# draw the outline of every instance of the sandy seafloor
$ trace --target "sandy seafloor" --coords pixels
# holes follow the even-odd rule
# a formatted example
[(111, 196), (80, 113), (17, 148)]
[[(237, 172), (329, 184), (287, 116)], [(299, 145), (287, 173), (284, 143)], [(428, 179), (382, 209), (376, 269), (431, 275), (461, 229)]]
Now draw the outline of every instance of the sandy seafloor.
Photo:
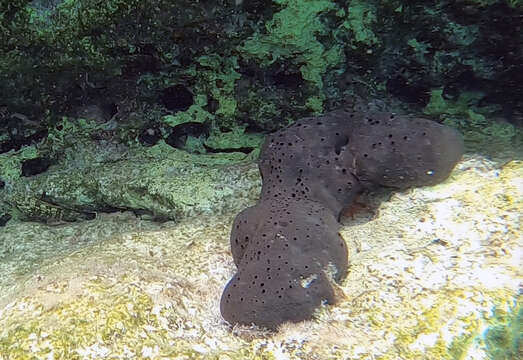
[(342, 234), (350, 247), (350, 274), (339, 286), (337, 304), (319, 310), (314, 320), (298, 324), (286, 324), (276, 333), (253, 328), (228, 326), (220, 317), (219, 300), (223, 287), (235, 270), (228, 244), (230, 226), (235, 214), (191, 218), (178, 223), (157, 223), (141, 220), (130, 213), (99, 214), (94, 221), (55, 225), (10, 221), (0, 232), (0, 359), (372, 359), (494, 359), (501, 353), (487, 335), (492, 328), (503, 333), (507, 354), (516, 354), (523, 345), (517, 340), (521, 330), (512, 318), (521, 309), (522, 259), (523, 162), (516, 156), (514, 160), (467, 154), (446, 182), (440, 185), (397, 192), (383, 191), (363, 197), (368, 208), (344, 219)]

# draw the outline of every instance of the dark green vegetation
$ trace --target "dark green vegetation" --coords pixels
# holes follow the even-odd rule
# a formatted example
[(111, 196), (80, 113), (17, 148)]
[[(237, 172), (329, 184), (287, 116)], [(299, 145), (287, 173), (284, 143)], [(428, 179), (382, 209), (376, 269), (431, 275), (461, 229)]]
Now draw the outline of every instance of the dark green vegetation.
[(444, 97), (451, 100), (468, 91), (482, 92), (470, 105), (482, 106), (493, 105), (507, 115), (521, 115), (521, 30), (521, 3), (516, 1), (449, 1), (412, 3), (399, 1), (255, 0), (236, 5), (228, 0), (182, 1), (155, 0), (147, 3), (137, 0), (68, 0), (2, 1), (0, 12), (0, 82), (1, 104), (7, 107), (7, 113), (21, 113), (36, 121), (50, 121), (49, 117), (67, 114), (76, 115), (82, 106), (97, 105), (110, 114), (118, 111), (123, 121), (130, 110), (148, 114), (152, 121), (159, 120), (153, 110), (186, 111), (198, 95), (208, 97), (203, 108), (228, 126), (236, 122), (248, 121), (263, 128), (276, 128), (309, 112), (326, 110), (337, 106), (347, 92), (383, 98), (386, 93), (403, 102), (420, 107), (427, 106), (432, 88), (443, 88)]
[[(105, 0), (1, 0), (0, 5), (0, 155), (16, 152), (16, 158), (4, 159), (0, 179), (8, 188), (26, 160), (42, 159), (28, 163), (23, 173), (35, 175), (64, 159), (64, 146), (75, 144), (74, 138), (64, 142), (61, 135), (70, 127), (78, 128), (77, 118), (89, 119), (84, 135), (107, 144), (137, 144), (153, 146), (163, 138), (171, 146), (195, 153), (240, 152), (248, 153), (259, 145), (259, 137), (252, 140), (252, 135), (276, 130), (301, 117), (340, 108), (348, 97), (357, 96), (368, 100), (374, 108), (385, 108), (398, 112), (424, 112), (438, 120), (481, 134), (480, 138), (500, 136), (510, 140), (515, 134), (513, 126), (523, 119), (522, 2), (514, 0), (408, 1), (318, 0), (203, 0), (199, 2), (187, 0)], [(492, 126), (494, 118), (501, 119), (509, 128)]]

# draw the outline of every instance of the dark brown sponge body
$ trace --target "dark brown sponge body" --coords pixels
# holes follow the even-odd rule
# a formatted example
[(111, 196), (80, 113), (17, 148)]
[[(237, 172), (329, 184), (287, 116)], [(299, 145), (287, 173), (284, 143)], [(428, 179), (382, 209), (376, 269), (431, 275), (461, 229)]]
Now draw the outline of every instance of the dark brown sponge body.
[(236, 217), (231, 234), (231, 251), (238, 271), (226, 286), (221, 299), (221, 314), (231, 324), (254, 324), (274, 329), (285, 321), (295, 322), (311, 318), (314, 312), (321, 304), (335, 302), (333, 284), (346, 276), (348, 252), (345, 242), (338, 233), (338, 218), (342, 209), (346, 208), (363, 189), (381, 186), (401, 188), (435, 184), (446, 179), (463, 152), (463, 143), (460, 134), (450, 128), (425, 119), (394, 115), (389, 113), (342, 110), (317, 117), (301, 119), (287, 128), (268, 136), (262, 148), (259, 165), (263, 181), (261, 196), (257, 204), (243, 211)]

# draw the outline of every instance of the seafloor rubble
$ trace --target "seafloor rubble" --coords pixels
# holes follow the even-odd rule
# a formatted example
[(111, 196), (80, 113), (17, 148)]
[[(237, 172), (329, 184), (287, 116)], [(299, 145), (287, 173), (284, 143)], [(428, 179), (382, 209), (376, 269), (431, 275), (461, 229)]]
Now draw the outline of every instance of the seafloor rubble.
[[(384, 191), (364, 197), (368, 210), (344, 218), (342, 234), (349, 247), (349, 273), (338, 289), (339, 303), (319, 310), (314, 321), (284, 326), (276, 333), (245, 327), (230, 328), (220, 317), (219, 300), (224, 285), (235, 270), (228, 245), (230, 228), (234, 214), (193, 217), (176, 224), (171, 222), (160, 224), (139, 219), (129, 213), (102, 215), (91, 221), (54, 225), (9, 221), (0, 234), (1, 279), (0, 284), (0, 359), (46, 358), (89, 359), (117, 358), (186, 359), (328, 359), (418, 359), (483, 359), (514, 355), (518, 350), (516, 317), (522, 302), (517, 296), (521, 286), (521, 215), (523, 204), (523, 163), (519, 160), (493, 160), (483, 156), (466, 154), (448, 180), (439, 185), (396, 192)], [(253, 198), (260, 188), (253, 187)]]

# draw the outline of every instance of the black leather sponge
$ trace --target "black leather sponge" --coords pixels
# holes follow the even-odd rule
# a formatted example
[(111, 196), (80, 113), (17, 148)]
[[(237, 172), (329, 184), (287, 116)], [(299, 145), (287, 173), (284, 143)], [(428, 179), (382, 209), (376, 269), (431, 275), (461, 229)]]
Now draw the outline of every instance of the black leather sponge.
[(446, 179), (463, 154), (463, 144), (460, 134), (453, 129), (428, 120), (384, 113), (353, 110), (343, 110), (316, 117), (302, 119), (287, 128), (268, 136), (262, 148), (259, 165), (263, 181), (261, 197), (255, 206), (245, 209), (236, 217), (231, 234), (231, 251), (238, 270), (226, 286), (221, 299), (221, 314), (231, 324), (254, 324), (274, 329), (285, 321), (295, 322), (311, 318), (315, 310), (322, 304), (335, 302), (333, 283), (341, 280), (346, 275), (348, 252), (345, 242), (338, 233), (339, 225), (338, 220), (341, 210), (347, 207), (363, 189), (381, 186), (402, 188), (435, 184)]

